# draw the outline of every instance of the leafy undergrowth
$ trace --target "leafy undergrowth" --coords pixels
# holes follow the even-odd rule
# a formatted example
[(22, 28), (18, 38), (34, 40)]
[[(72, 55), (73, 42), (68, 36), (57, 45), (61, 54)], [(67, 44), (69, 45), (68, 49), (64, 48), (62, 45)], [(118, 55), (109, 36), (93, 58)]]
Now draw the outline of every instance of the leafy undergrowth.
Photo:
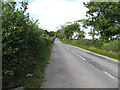
[[(2, 2), (2, 43), (2, 88), (4, 89), (8, 88), (7, 89), (15, 88), (21, 85), (19, 84), (21, 80), (25, 77), (29, 75), (26, 80), (25, 82), (29, 83), (32, 82), (32, 84), (29, 84), (30, 87), (31, 86), (35, 84), (40, 84), (41, 81), (38, 82), (36, 78), (30, 80), (29, 82), (30, 75), (32, 75), (36, 77), (40, 77), (40, 80), (42, 80), (42, 73), (44, 69), (43, 69), (46, 62), (48, 56), (50, 52), (49, 49), (51, 45), (52, 45), (54, 41), (54, 37), (48, 33), (47, 34), (47, 30), (42, 30), (44, 29), (39, 28), (38, 24), (38, 20), (31, 19), (29, 16), (29, 13), (26, 13), (28, 3), (26, 2), (22, 2), (18, 5), (20, 5), (20, 8), (17, 8), (17, 3), (15, 2), (11, 2), (5, 1), (7, 2)], [(39, 73), (41, 76), (38, 75), (35, 71), (38, 65), (39, 62), (40, 69)], [(28, 85), (22, 83), (23, 87), (24, 85), (27, 87)], [(37, 81), (37, 83), (34, 82)], [(33, 73), (34, 71), (34, 75)]]
[(52, 45), (46, 48), (45, 49), (41, 54), (42, 55), (38, 57), (38, 61), (33, 73), (32, 72), (32, 76), (31, 76), (23, 77), (25, 78), (21, 80), (20, 83), (20, 87), (27, 88), (41, 88), (42, 85), (45, 79), (44, 78), (45, 70), (50, 58), (52, 47), (54, 45)]
[(91, 48), (86, 46), (79, 45), (75, 43), (71, 43), (66, 41), (62, 41), (63, 43), (76, 46), (90, 51), (96, 53), (106, 56), (111, 57), (109, 58), (113, 58), (117, 60), (120, 60), (120, 56), (119, 58), (120, 54), (115, 54), (117, 53), (110, 52), (100, 49), (95, 48)]

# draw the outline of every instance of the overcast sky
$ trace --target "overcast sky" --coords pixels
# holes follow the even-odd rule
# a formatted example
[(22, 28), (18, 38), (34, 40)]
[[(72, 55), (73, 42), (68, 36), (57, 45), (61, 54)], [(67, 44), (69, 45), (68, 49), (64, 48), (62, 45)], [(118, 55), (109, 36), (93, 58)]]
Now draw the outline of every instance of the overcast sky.
[(85, 13), (86, 15), (86, 10), (88, 10), (84, 7), (83, 2), (83, 0), (30, 0), (28, 6), (28, 12), (30, 13), (30, 17), (32, 18), (39, 19), (39, 21), (40, 25), (38, 25), (44, 29), (47, 29), (49, 31), (56, 31), (58, 26), (62, 24), (65, 24), (67, 22), (71, 22), (85, 18), (86, 18)]

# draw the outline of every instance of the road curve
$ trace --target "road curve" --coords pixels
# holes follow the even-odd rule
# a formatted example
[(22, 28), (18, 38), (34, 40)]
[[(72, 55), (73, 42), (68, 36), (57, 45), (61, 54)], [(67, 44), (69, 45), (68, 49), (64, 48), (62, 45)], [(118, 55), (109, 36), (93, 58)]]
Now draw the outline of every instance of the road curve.
[(46, 76), (46, 81), (44, 85), (44, 88), (118, 88), (118, 61), (113, 60), (109, 58), (107, 58), (103, 56), (97, 55), (91, 52), (81, 49), (77, 47), (61, 43), (57, 38), (54, 43), (50, 63), (47, 68), (45, 78)]

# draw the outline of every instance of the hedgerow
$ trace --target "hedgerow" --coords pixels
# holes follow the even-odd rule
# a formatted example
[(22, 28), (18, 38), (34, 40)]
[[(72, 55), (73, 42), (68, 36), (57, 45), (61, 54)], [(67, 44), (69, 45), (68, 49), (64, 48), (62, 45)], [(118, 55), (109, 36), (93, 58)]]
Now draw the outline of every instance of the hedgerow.
[(2, 2), (2, 75), (3, 81), (2, 79), (3, 87), (4, 88), (10, 88), (18, 86), (18, 83), (20, 79), (26, 76), (26, 74), (31, 73), (32, 73), (34, 68), (36, 65), (38, 58), (39, 54), (40, 56), (41, 54), (44, 49), (45, 48), (49, 47), (53, 42), (53, 38), (51, 38), (45, 34), (44, 30), (39, 28), (38, 26), (37, 19), (36, 21), (32, 19), (32, 21), (29, 17), (29, 14), (25, 14), (25, 12), (27, 9), (27, 4), (29, 3), (21, 2), (21, 7), (16, 9), (16, 2)]

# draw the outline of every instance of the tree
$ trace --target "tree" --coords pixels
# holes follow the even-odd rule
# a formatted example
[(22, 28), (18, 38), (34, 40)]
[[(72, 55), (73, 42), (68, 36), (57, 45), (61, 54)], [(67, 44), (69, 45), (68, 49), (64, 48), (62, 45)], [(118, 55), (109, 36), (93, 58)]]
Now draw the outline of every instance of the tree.
[(65, 39), (64, 30), (63, 29), (59, 29), (58, 31), (57, 29), (56, 35), (57, 37), (63, 40)]
[(94, 30), (98, 32), (101, 36), (101, 39), (105, 41), (108, 41), (110, 37), (111, 39), (113, 35), (114, 36), (118, 34), (119, 34), (120, 30), (118, 26), (119, 24), (120, 26), (120, 17), (119, 19), (120, 13), (120, 3), (118, 2), (87, 2), (89, 3), (84, 3), (85, 7), (88, 8), (88, 11), (86, 12), (87, 14), (88, 19), (87, 19), (89, 23), (88, 25), (93, 27), (95, 28)]
[(50, 37), (54, 37), (55, 36), (55, 32), (54, 31), (50, 31), (49, 34)]
[(71, 25), (66, 25), (59, 30), (57, 32), (57, 36), (62, 39), (74, 39), (72, 38), (75, 32), (76, 35), (75, 37), (77, 37), (79, 39), (86, 37), (84, 35), (84, 31), (81, 31), (80, 29), (80, 25), (79, 24), (75, 22), (73, 25), (71, 22)]
[(80, 25), (78, 23), (74, 23), (74, 24), (69, 25), (64, 28), (65, 33), (64, 31), (66, 38), (67, 39), (71, 39), (73, 35), (74, 32), (79, 32), (80, 28), (79, 30)]
[(85, 31), (79, 31), (78, 34), (78, 39), (81, 39), (85, 37), (84, 32)]

